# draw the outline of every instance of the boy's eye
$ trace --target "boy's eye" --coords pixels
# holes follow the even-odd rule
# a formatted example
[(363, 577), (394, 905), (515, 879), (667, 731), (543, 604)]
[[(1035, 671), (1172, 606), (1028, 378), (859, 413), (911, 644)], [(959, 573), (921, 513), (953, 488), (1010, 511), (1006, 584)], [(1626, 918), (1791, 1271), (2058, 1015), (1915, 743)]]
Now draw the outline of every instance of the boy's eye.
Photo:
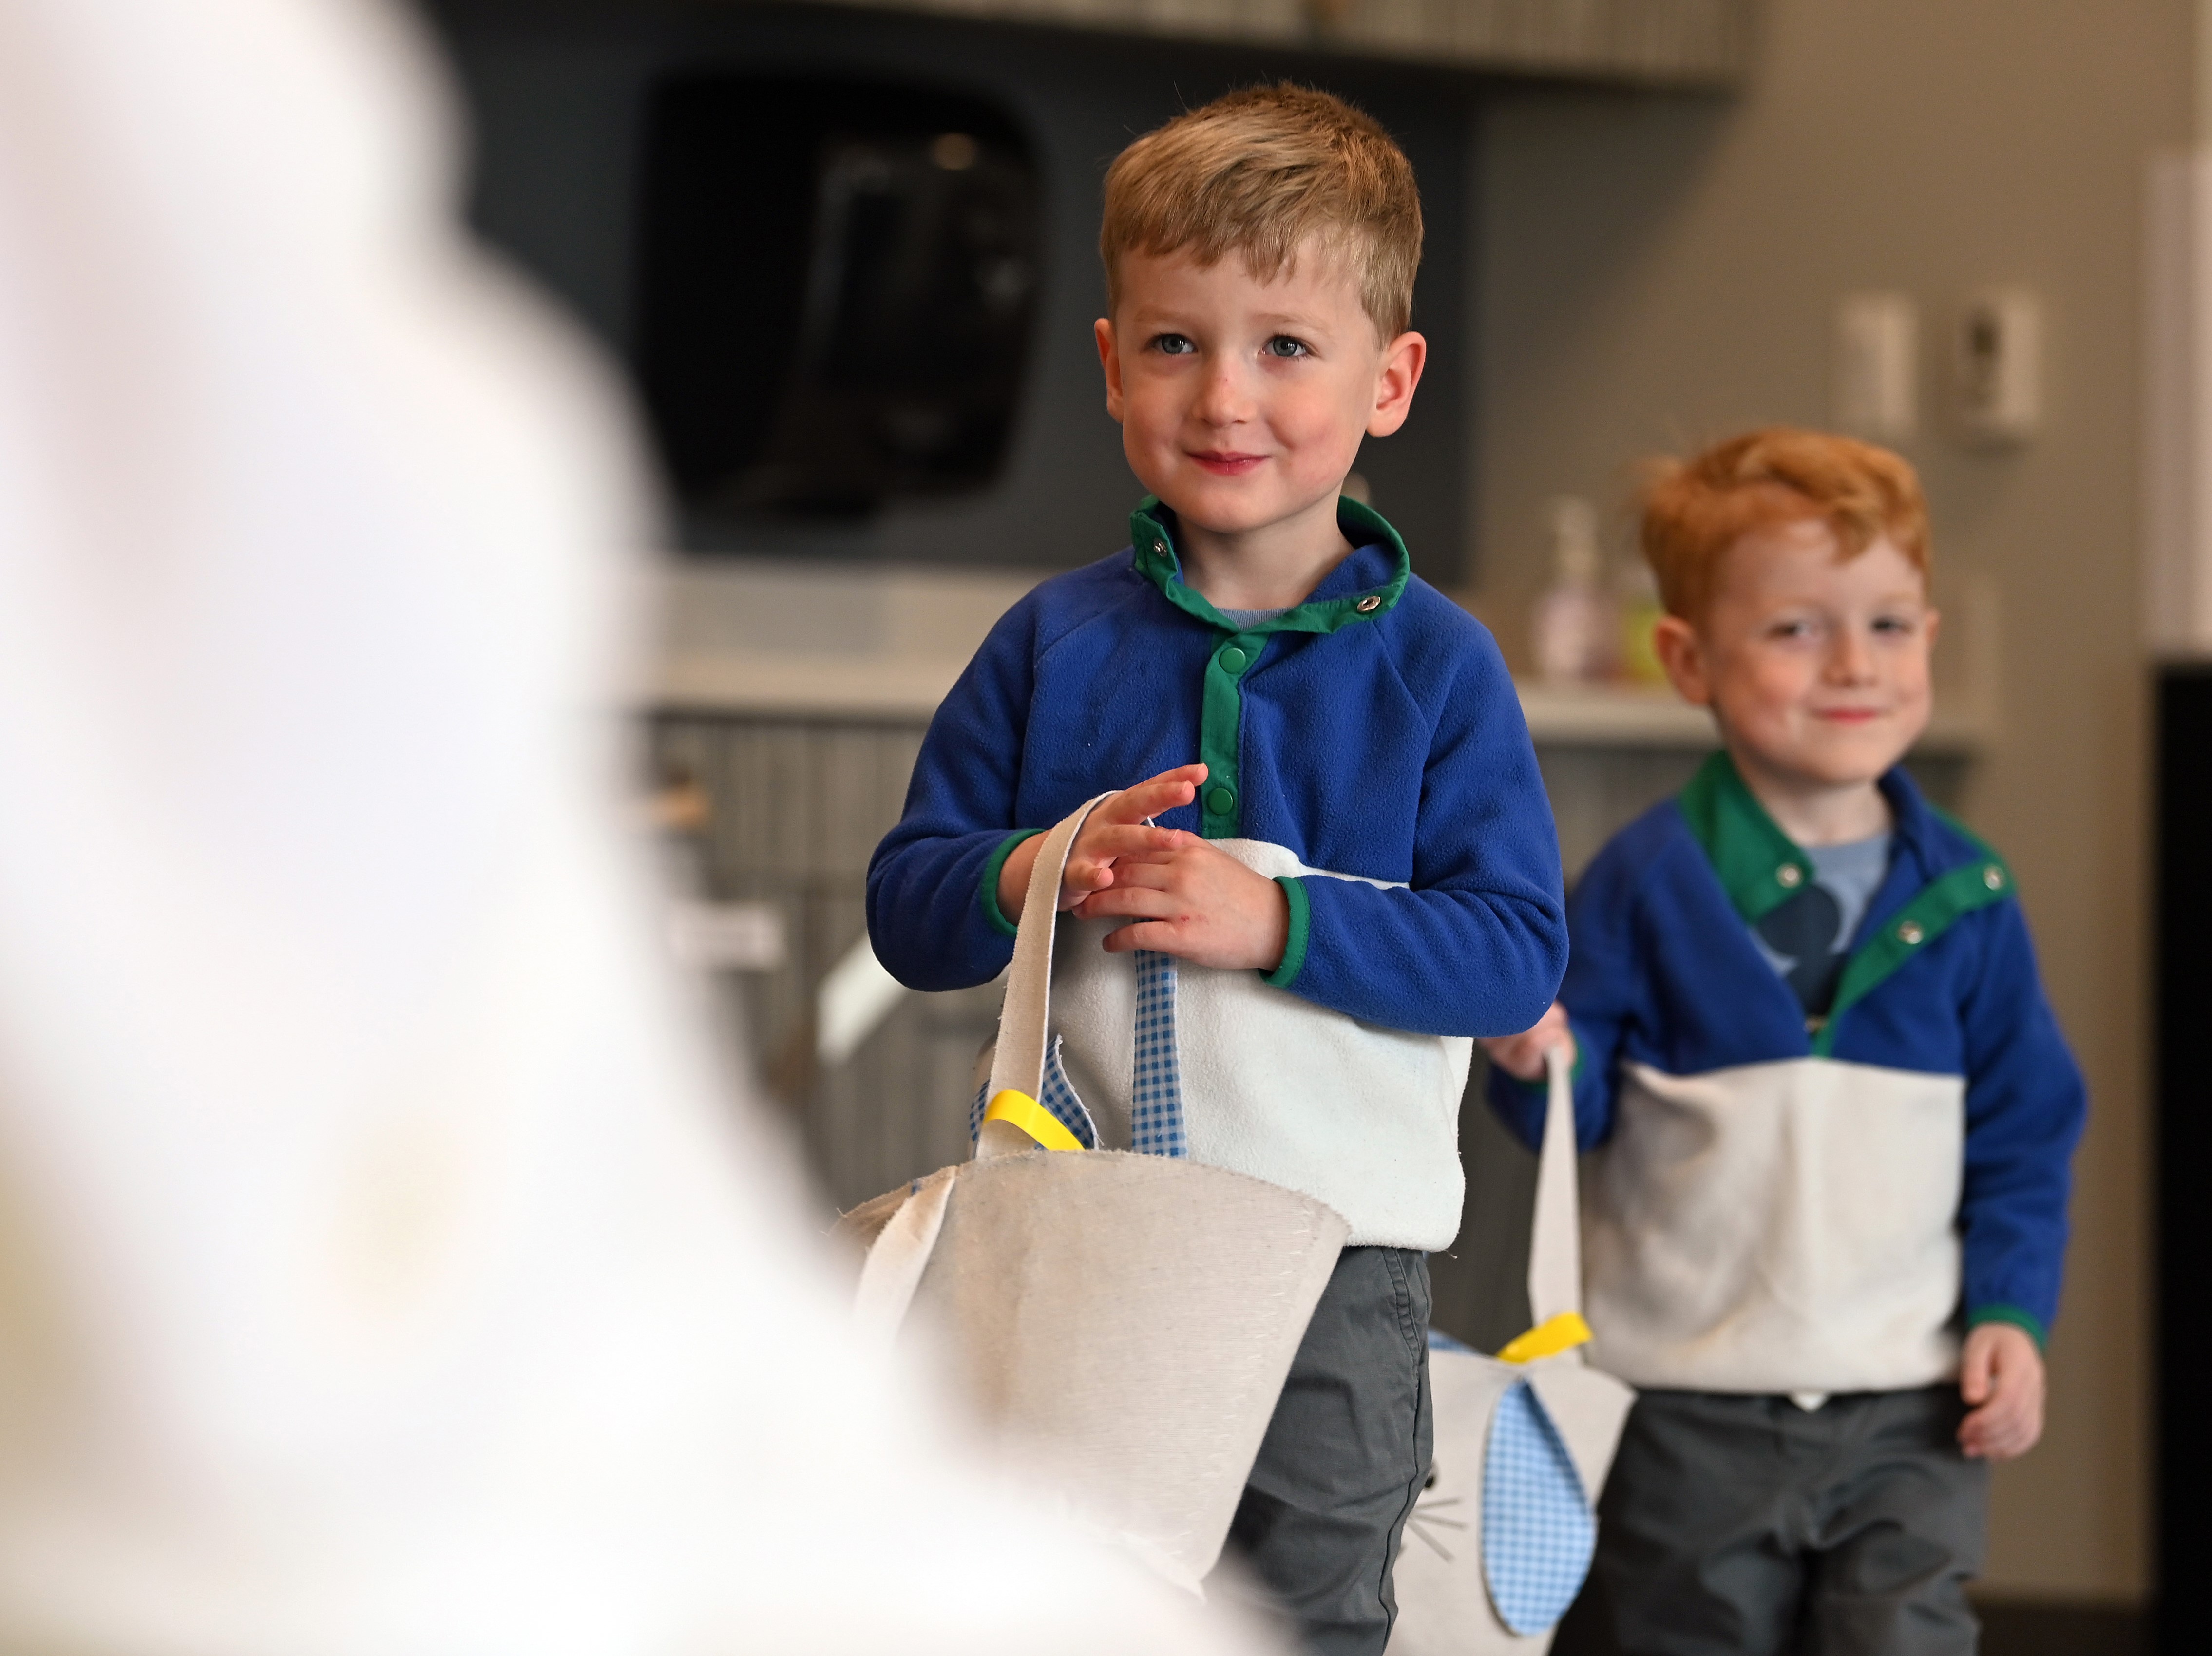
[(1916, 618), (1902, 615), (1877, 616), (1873, 624), (1875, 634), (1893, 636), (1911, 636), (1917, 629)]
[(1291, 336), (1278, 335), (1270, 338), (1263, 348), (1264, 354), (1280, 358), (1297, 358), (1311, 355), (1311, 349), (1306, 343)]
[(1773, 622), (1767, 629), (1769, 637), (1785, 640), (1799, 640), (1813, 637), (1816, 630), (1814, 622), (1803, 618), (1787, 618)]
[(1158, 335), (1151, 342), (1152, 349), (1164, 355), (1188, 355), (1195, 352), (1195, 345), (1188, 337), (1171, 332)]

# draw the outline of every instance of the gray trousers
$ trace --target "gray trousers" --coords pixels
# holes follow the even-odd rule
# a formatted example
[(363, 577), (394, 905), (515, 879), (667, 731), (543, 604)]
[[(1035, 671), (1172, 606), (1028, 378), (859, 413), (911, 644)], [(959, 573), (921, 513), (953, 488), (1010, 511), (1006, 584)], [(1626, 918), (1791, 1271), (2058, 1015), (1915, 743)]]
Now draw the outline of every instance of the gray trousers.
[(1390, 1579), (1404, 1524), (1421, 1489), (1432, 1454), (1432, 1427), (1426, 1344), (1431, 1297), (1426, 1255), (1415, 1250), (1362, 1246), (1344, 1250), (1309, 1325), (1231, 1525), (1226, 1568), (1208, 1587), (1236, 1597), (1256, 1585), (1266, 1607), (1287, 1619), (1307, 1649), (1329, 1656), (1382, 1656), (1397, 1611)]
[(1988, 1465), (1962, 1455), (1954, 1435), (1965, 1410), (1954, 1384), (1911, 1390), (1839, 1395), (1810, 1413), (1784, 1398), (1650, 1391), (1637, 1400), (1601, 1499), (1598, 1550), (1589, 1584), (1560, 1634), (1559, 1656), (1973, 1656), (1978, 1631), (1964, 1590), (1984, 1558)]

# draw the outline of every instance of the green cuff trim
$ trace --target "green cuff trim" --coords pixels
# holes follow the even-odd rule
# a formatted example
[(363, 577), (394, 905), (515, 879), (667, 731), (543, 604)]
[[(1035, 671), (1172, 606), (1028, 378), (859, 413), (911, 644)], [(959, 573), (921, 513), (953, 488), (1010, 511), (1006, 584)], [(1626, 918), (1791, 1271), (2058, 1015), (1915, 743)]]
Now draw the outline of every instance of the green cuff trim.
[(1307, 955), (1310, 931), (1310, 901), (1301, 877), (1276, 877), (1276, 883), (1284, 890), (1288, 906), (1288, 934), (1282, 959), (1273, 972), (1262, 974), (1263, 981), (1276, 988), (1289, 989), (1301, 971)]
[(1024, 841), (1047, 831), (1041, 829), (1019, 829), (1012, 834), (997, 846), (985, 865), (978, 893), (987, 918), (994, 928), (1009, 937), (1018, 935), (1018, 925), (1006, 916), (998, 900), (997, 888), (1004, 865), (1010, 855)]
[(2040, 1353), (2047, 1347), (2047, 1330), (2041, 1320), (2024, 1309), (2002, 1303), (1994, 1303), (1977, 1308), (1969, 1313), (1967, 1319), (1969, 1328), (1991, 1323), (2004, 1323), (2020, 1327), (2030, 1334)]

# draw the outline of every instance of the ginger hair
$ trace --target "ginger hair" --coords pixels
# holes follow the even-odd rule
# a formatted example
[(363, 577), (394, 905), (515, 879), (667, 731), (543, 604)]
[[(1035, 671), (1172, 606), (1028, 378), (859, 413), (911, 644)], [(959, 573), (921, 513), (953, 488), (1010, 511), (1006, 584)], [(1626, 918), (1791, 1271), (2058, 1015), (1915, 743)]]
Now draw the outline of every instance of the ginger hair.
[(1419, 197), (1411, 163), (1381, 125), (1363, 112), (1325, 92), (1284, 82), (1237, 90), (1140, 136), (1122, 151), (1106, 173), (1100, 245), (1110, 307), (1119, 304), (1119, 261), (1131, 251), (1157, 256), (1182, 252), (1209, 268), (1234, 251), (1262, 282), (1291, 268), (1315, 235), (1331, 254), (1345, 258), (1358, 281), (1363, 306), (1385, 343), (1407, 330), (1424, 234)]
[(1844, 560), (1858, 556), (1878, 539), (1886, 537), (1927, 579), (1932, 560), (1925, 499), (1913, 467), (1891, 451), (1841, 435), (1793, 428), (1771, 426), (1732, 437), (1686, 460), (1659, 462), (1642, 496), (1642, 549), (1656, 578), (1666, 611), (1696, 624), (1711, 600), (1724, 555), (1746, 534), (1796, 522), (1816, 520), (1829, 525)]

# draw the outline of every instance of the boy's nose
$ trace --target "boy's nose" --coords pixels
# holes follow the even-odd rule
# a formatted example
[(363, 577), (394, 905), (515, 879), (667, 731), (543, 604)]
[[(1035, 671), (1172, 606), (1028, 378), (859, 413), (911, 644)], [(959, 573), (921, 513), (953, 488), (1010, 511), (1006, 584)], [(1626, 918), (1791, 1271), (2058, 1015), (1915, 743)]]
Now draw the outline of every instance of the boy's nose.
[(1828, 658), (1828, 671), (1831, 677), (1843, 682), (1855, 682), (1871, 678), (1873, 672), (1873, 654), (1868, 641), (1856, 629), (1846, 627), (1836, 629)]
[(1249, 417), (1250, 399), (1248, 388), (1232, 364), (1224, 363), (1216, 366), (1206, 378), (1194, 410), (1206, 424), (1224, 426), (1239, 423)]

